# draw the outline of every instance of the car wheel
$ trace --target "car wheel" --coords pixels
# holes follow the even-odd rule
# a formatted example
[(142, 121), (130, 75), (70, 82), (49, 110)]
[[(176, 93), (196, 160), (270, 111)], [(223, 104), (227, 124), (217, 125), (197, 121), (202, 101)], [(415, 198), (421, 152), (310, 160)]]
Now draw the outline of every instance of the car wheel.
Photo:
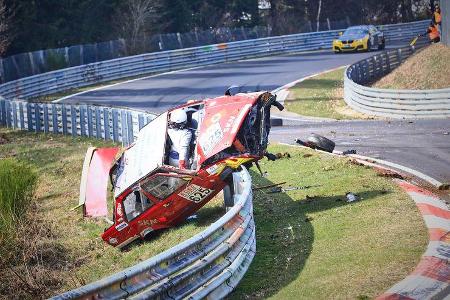
[(231, 185), (232, 184), (232, 180), (231, 179), (231, 183), (227, 184), (223, 189), (224, 205), (226, 208), (230, 208), (234, 206), (234, 199), (233, 194), (234, 194), (232, 190), (233, 189)]
[(384, 50), (385, 48), (385, 41), (383, 40), (381, 45), (379, 45), (378, 50)]
[(370, 40), (368, 40), (367, 43), (367, 52), (370, 52), (371, 50), (372, 45), (371, 44)]
[(311, 135), (307, 140), (309, 144), (320, 150), (321, 150), (332, 153), (335, 147), (335, 143), (332, 141), (322, 136), (315, 134), (311, 134)]

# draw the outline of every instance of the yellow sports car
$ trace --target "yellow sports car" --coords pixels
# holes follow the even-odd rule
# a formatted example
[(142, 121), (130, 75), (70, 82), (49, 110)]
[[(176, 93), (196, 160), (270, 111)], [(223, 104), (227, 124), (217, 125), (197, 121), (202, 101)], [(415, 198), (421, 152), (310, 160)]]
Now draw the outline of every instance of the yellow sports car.
[(371, 25), (365, 25), (361, 26), (355, 26), (347, 28), (344, 33), (340, 33), (340, 38), (333, 40), (333, 50), (335, 53), (355, 51), (362, 51), (381, 50), (385, 48), (385, 40), (383, 32), (379, 31), (375, 26)]

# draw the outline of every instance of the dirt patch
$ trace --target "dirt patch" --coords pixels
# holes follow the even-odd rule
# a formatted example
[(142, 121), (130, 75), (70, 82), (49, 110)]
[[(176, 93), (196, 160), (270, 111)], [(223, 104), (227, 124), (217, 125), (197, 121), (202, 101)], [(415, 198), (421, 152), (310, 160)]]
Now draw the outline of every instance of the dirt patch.
[(7, 139), (6, 135), (2, 134), (0, 134), (0, 145), (9, 143), (10, 142), (8, 138)]
[(447, 64), (450, 60), (450, 48), (440, 44), (434, 44), (420, 51), (408, 59), (401, 65), (389, 74), (378, 81), (372, 87), (394, 89), (441, 89), (450, 87), (450, 69)]

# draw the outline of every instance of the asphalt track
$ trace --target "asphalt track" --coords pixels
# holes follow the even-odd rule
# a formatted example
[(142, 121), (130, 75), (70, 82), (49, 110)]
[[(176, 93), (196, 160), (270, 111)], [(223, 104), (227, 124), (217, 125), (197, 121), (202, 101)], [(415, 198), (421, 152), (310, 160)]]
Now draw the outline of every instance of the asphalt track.
[[(290, 55), (275, 56), (221, 64), (158, 75), (131, 81), (76, 95), (64, 100), (65, 103), (89, 103), (136, 108), (158, 113), (162, 112), (173, 106), (184, 103), (190, 99), (200, 99), (222, 95), (226, 88), (234, 84), (242, 86), (244, 91), (271, 90), (303, 77), (334, 68), (350, 64), (373, 54), (369, 53), (345, 54), (336, 55), (327, 51)], [(450, 119), (438, 120), (388, 121), (320, 121), (298, 120), (287, 126), (271, 128), (271, 141), (293, 143), (294, 138), (305, 139), (312, 131), (335, 140), (337, 150), (356, 149), (358, 154), (384, 159), (415, 169), (444, 182), (450, 182)]]

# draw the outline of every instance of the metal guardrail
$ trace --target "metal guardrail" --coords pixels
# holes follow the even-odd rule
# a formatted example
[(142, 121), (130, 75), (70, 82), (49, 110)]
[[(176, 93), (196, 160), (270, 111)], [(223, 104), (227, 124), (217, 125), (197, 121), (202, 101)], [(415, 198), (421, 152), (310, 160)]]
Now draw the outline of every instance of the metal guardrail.
[(246, 272), (255, 254), (256, 246), (251, 184), (251, 176), (244, 167), (240, 172), (233, 173), (234, 185), (234, 197), (235, 205), (221, 218), (204, 231), (170, 249), (134, 266), (98, 281), (54, 297), (53, 299), (157, 299), (202, 299), (206, 297), (213, 299), (223, 298), (233, 290)]
[[(192, 67), (202, 66), (263, 56), (331, 48), (332, 40), (338, 36), (338, 30), (310, 33), (298, 34), (274, 37), (219, 44), (193, 48), (152, 53), (116, 59), (89, 64), (36, 75), (5, 83), (0, 86), (0, 95), (8, 99), (17, 98), (31, 98), (55, 93), (66, 90), (90, 85), (117, 79), (146, 74), (163, 72)], [(427, 21), (420, 21), (411, 23), (379, 26), (385, 31), (387, 41), (401, 41), (406, 38), (414, 36), (425, 31)]]
[(33, 103), (22, 101), (0, 100), (0, 125), (12, 128), (37, 132), (62, 134), (76, 136), (83, 136), (120, 142), (124, 145), (130, 145), (135, 139), (140, 129), (154, 118), (155, 115), (143, 112), (125, 109), (89, 105), (72, 105), (49, 103)]
[(345, 72), (344, 85), (344, 99), (349, 106), (358, 111), (367, 114), (393, 118), (441, 118), (450, 117), (450, 88), (433, 90), (397, 90), (373, 88), (364, 85), (372, 82), (384, 76), (402, 63), (407, 58), (415, 52), (415, 47), (405, 47), (399, 49), (382, 52), (371, 57), (360, 61), (348, 67)]

